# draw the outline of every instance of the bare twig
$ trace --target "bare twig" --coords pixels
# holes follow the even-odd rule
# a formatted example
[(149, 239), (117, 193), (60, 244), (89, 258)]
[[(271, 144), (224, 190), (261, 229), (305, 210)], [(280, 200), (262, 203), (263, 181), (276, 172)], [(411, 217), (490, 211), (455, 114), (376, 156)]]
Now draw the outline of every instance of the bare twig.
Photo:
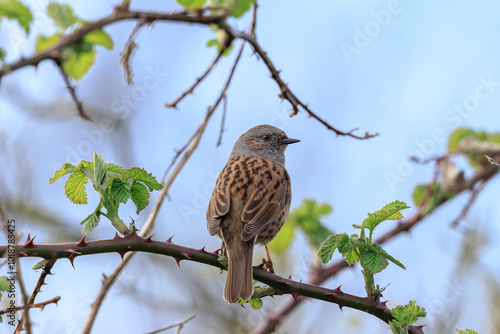
[(194, 315), (192, 315), (186, 319), (177, 323), (173, 324), (163, 328), (151, 332), (145, 333), (148, 334), (155, 334), (160, 333), (169, 329), (175, 328), (178, 327), (178, 329), (177, 333), (181, 333), (180, 332), (186, 323), (192, 320), (192, 319), (196, 317), (195, 313)]
[[(187, 145), (187, 149), (170, 176), (166, 181), (156, 201), (147, 221), (141, 230), (141, 236), (146, 236), (152, 229), (164, 199), (173, 182), (186, 163), (198, 146), (209, 120), (220, 103), (223, 96), (226, 92), (232, 79), (233, 75), (242, 53), (244, 44), (243, 43), (237, 56), (225, 85), (220, 95), (215, 104), (208, 108), (207, 112), (199, 127)], [(123, 270), (135, 253), (129, 251), (123, 258), (122, 262), (119, 263), (111, 275), (104, 280), (100, 290), (91, 308), (82, 332), (84, 334), (89, 334), (96, 318), (99, 309), (107, 293)]]
[(91, 119), (89, 115), (85, 111), (82, 103), (76, 94), (76, 90), (74, 86), (72, 85), (70, 80), (68, 76), (64, 70), (61, 63), (57, 60), (54, 60), (55, 63), (66, 85), (66, 87), (70, 94), (76, 106), (78, 113), (79, 116), (86, 120), (91, 121)]
[(471, 194), (468, 201), (467, 202), (462, 209), (459, 215), (454, 219), (450, 225), (452, 227), (457, 227), (460, 222), (465, 218), (470, 209), (477, 199), (478, 196), (486, 186), (489, 179), (489, 178), (481, 181), (478, 186), (472, 189), (471, 190)]
[(133, 54), (137, 47), (135, 40), (138, 32), (147, 22), (141, 19), (136, 25), (132, 31), (120, 54), (121, 58), (120, 57), (120, 62), (123, 67), (125, 71), (125, 80), (128, 86), (129, 85), (133, 84), (133, 73), (130, 64), (131, 59)]
[[(29, 305), (29, 308), (40, 308), (42, 311), (45, 307), (45, 306), (53, 303), (57, 305), (58, 301), (62, 298), (60, 296), (56, 296), (56, 297), (46, 301)], [(25, 306), (24, 305), (22, 306), (18, 306), (14, 308), (15, 311), (25, 310)], [(0, 310), (0, 314), (4, 314), (9, 312), (13, 309), (3, 309), (4, 310)]]
[(224, 128), (226, 114), (227, 108), (227, 95), (224, 94), (223, 101), (222, 117), (219, 135), (216, 147), (218, 147), (222, 144), (222, 140), (223, 132), (225, 131)]
[(213, 60), (201, 76), (197, 78), (195, 82), (188, 88), (179, 96), (171, 102), (167, 102), (166, 101), (165, 106), (169, 108), (177, 108), (177, 104), (182, 100), (188, 95), (194, 93), (194, 89), (201, 83), (214, 68), (215, 66), (219, 61), (222, 55), (225, 50), (225, 48), (221, 48), (221, 49)]
[(254, 37), (256, 34), (257, 14), (257, 10), (259, 6), (257, 0), (255, 0), (253, 4), (252, 19), (250, 34), (252, 34)]
[(485, 155), (485, 156), (489, 162), (493, 165), (498, 166), (496, 167), (500, 167), (500, 163), (496, 162), (494, 159), (487, 155)]
[[(50, 270), (51, 270), (57, 259), (57, 256), (51, 256), (50, 259), (45, 266), (29, 299), (27, 297), (22, 278), (20, 265), (17, 266), (17, 274), (22, 295), (23, 295), (24, 312), (20, 318), (18, 324), (14, 333), (19, 333), (25, 325), (28, 334), (31, 334), (31, 325), (29, 313), (30, 305), (34, 304), (36, 297), (41, 290), (41, 286), (45, 285), (45, 280), (47, 275), (51, 274)], [(28, 241), (30, 238), (28, 233), (28, 235)], [(19, 250), (17, 254), (21, 254)]]

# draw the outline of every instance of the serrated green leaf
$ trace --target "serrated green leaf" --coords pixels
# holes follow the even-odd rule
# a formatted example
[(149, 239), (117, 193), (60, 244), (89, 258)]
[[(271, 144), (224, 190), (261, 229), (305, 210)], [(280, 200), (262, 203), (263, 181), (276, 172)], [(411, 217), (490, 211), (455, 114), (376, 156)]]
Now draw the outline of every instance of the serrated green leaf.
[(97, 213), (99, 212), (94, 212), (88, 216), (81, 224), (85, 224), (83, 228), (82, 229), (82, 233), (83, 235), (87, 235), (89, 233), (97, 227), (100, 220), (100, 214)]
[(3, 17), (16, 20), (20, 26), (24, 29), (26, 35), (29, 35), (30, 29), (30, 25), (33, 21), (33, 17), (30, 9), (26, 6), (20, 1), (16, 0), (0, 0), (0, 22)]
[(384, 250), (381, 254), (390, 261), (395, 264), (401, 268), (406, 270), (406, 267), (400, 262), (390, 255)]
[(42, 260), (38, 262), (34, 265), (33, 265), (32, 269), (35, 270), (42, 269), (48, 264), (49, 260)]
[(134, 182), (131, 187), (131, 199), (135, 205), (137, 210), (136, 212), (137, 214), (145, 208), (146, 208), (149, 203), (150, 192), (148, 190), (144, 184), (138, 182)]
[(70, 176), (66, 182), (64, 187), (67, 198), (75, 204), (87, 204), (87, 200), (86, 189), (85, 185), (88, 181), (88, 178), (78, 166), (75, 170)]
[(252, 297), (249, 301), (250, 306), (254, 309), (256, 310), (261, 308), (263, 307), (263, 303), (261, 299), (259, 298), (252, 299)]
[(347, 262), (350, 266), (351, 265), (359, 261), (360, 259), (358, 254), (355, 249), (353, 250), (348, 252), (344, 254), (342, 254), (344, 258)]
[(286, 250), (288, 249), (293, 239), (294, 235), (294, 228), (293, 224), (285, 223), (279, 233), (272, 241), (267, 244), (268, 248), (274, 253), (278, 254), (282, 254)]
[(163, 186), (159, 183), (158, 183), (156, 179), (151, 173), (147, 173), (143, 168), (134, 167), (125, 171), (124, 176), (124, 178), (128, 178), (132, 177), (134, 181), (142, 182), (143, 183), (147, 186), (150, 191), (163, 189), (162, 188)]
[(455, 331), (455, 334), (479, 334), (479, 333), (470, 329), (458, 329), (458, 327)]
[(113, 179), (110, 190), (111, 192), (112, 197), (119, 202), (124, 203), (128, 202), (127, 201), (131, 196), (131, 189), (133, 181), (131, 177), (128, 178), (124, 180), (119, 178), (117, 178)]
[(48, 49), (58, 42), (61, 39), (61, 35), (57, 33), (57, 34), (52, 35), (47, 37), (42, 35), (38, 36), (35, 48), (35, 52), (38, 53), (44, 51)]
[(72, 46), (64, 50), (64, 57), (63, 68), (65, 72), (69, 77), (74, 79), (79, 80), (85, 75), (95, 62), (96, 53), (93, 49), (91, 44), (87, 42), (82, 43), (77, 45)]
[(411, 300), (408, 304), (404, 305), (399, 305), (390, 311), (391, 313), (396, 320), (393, 321), (396, 326), (401, 326), (405, 328), (409, 325), (415, 323), (418, 319), (418, 317), (425, 317), (427, 314), (424, 308), (417, 305), (415, 300)]
[(125, 173), (125, 168), (122, 167), (113, 163), (105, 163), (104, 166), (105, 166), (105, 170), (109, 173), (113, 173), (118, 174), (121, 176), (123, 176), (124, 171)]
[(206, 2), (206, 0), (177, 0), (177, 2), (181, 5), (186, 8), (202, 8)]
[(377, 211), (372, 214), (369, 213), (367, 218), (363, 221), (362, 226), (372, 231), (382, 222), (388, 220), (396, 220), (404, 218), (400, 211), (404, 209), (409, 208), (404, 202), (396, 200), (396, 201), (390, 203), (386, 205), (381, 209)]
[(361, 264), (363, 268), (372, 274), (372, 275), (382, 271), (384, 269), (388, 266), (388, 261), (386, 257), (382, 254), (376, 252), (369, 251), (365, 252), (361, 258)]
[(99, 45), (104, 47), (110, 50), (112, 50), (114, 46), (113, 40), (112, 40), (111, 36), (102, 29), (98, 29), (88, 33), (83, 37), (84, 41), (85, 41), (94, 45)]
[(74, 172), (78, 164), (64, 163), (61, 169), (56, 171), (55, 172), (53, 176), (49, 179), (49, 184), (53, 184), (56, 180), (63, 176), (68, 174)]
[(336, 248), (337, 248), (337, 241), (339, 236), (338, 234), (336, 235), (332, 235), (326, 239), (320, 247), (317, 253), (321, 261), (325, 264), (330, 261)]
[(75, 15), (73, 9), (68, 5), (55, 2), (51, 2), (47, 7), (47, 12), (49, 16), (53, 19), (54, 23), (58, 29), (64, 31), (75, 24), (80, 23), (80, 19)]
[(337, 242), (336, 245), (338, 249), (341, 254), (344, 254), (351, 251), (356, 248), (357, 248), (358, 242), (358, 241), (355, 235), (352, 239), (348, 234), (344, 233), (342, 234), (338, 234)]
[(254, 1), (255, 0), (236, 0), (231, 15), (232, 16), (236, 18), (239, 18), (245, 14), (250, 8)]

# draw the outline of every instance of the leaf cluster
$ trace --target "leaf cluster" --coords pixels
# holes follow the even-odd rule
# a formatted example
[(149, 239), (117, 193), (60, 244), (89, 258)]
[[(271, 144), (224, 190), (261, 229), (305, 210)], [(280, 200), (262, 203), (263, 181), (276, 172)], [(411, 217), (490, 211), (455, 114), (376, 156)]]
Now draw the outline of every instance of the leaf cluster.
[[(130, 199), (136, 207), (138, 213), (144, 209), (149, 203), (150, 193), (155, 190), (159, 190), (163, 187), (154, 177), (143, 169), (135, 167), (127, 169), (112, 163), (105, 163), (102, 157), (94, 152), (94, 158), (90, 161), (82, 161), (78, 164), (65, 163), (49, 180), (50, 185), (63, 176), (69, 174), (70, 175), (64, 186), (66, 195), (69, 200), (75, 204), (87, 204), (86, 184), (91, 181), (94, 189), (100, 194), (100, 201), (93, 213), (92, 213), (80, 223), (85, 224), (81, 233), (85, 235), (91, 231), (98, 225), (101, 215), (103, 215), (112, 221), (113, 225), (120, 225), (120, 221), (118, 215), (118, 208), (120, 204), (125, 204)], [(102, 211), (105, 207), (106, 212)]]

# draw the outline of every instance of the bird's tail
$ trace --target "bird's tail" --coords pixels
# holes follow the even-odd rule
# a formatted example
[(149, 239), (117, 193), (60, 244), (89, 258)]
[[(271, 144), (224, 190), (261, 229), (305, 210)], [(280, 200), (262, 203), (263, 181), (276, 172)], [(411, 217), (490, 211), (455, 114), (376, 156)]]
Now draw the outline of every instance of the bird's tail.
[(239, 299), (244, 300), (248, 300), (254, 292), (252, 263), (254, 240), (247, 241), (237, 240), (233, 240), (226, 243), (226, 247), (228, 256), (228, 272), (223, 297), (228, 303), (236, 303)]

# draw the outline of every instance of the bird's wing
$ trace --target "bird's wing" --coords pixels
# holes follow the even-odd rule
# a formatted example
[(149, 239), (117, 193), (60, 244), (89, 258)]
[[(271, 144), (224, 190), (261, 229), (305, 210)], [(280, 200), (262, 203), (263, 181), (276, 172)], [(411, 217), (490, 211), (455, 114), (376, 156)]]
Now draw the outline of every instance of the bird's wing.
[(289, 199), (290, 193), (288, 178), (288, 174), (284, 167), (273, 163), (272, 167), (263, 171), (255, 177), (255, 181), (250, 185), (248, 190), (249, 196), (242, 213), (242, 220), (246, 223), (241, 236), (242, 240), (247, 241), (253, 239), (273, 222), (279, 219), (281, 212)]
[(218, 178), (212, 195), (210, 199), (208, 207), (206, 216), (207, 222), (207, 227), (210, 235), (212, 236), (218, 233), (221, 220), (222, 216), (226, 215), (229, 211), (230, 205), (230, 190), (228, 184), (224, 180), (222, 173), (221, 173)]

